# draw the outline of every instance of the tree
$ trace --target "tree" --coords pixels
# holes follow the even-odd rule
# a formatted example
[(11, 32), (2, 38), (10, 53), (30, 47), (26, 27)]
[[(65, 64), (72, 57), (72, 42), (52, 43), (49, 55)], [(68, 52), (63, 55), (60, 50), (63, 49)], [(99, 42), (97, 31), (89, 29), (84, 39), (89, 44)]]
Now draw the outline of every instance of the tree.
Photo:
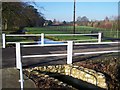
[(89, 19), (85, 16), (82, 17), (80, 22), (89, 22)]
[(20, 2), (13, 3), (11, 2), (3, 2), (2, 5), (2, 17), (3, 25), (3, 29), (8, 29), (9, 26), (9, 29), (14, 28), (16, 24), (17, 27), (17, 24), (16, 22), (19, 22), (18, 24), (23, 24), (21, 22), (25, 23), (24, 22), (24, 20), (21, 21), (22, 16), (21, 12), (23, 8), (24, 5), (26, 5)]
[(118, 16), (118, 29), (120, 32), (120, 16)]
[(80, 22), (81, 20), (81, 16), (78, 16), (77, 18), (77, 22)]
[(80, 15), (77, 19), (77, 23), (80, 25), (84, 26), (88, 26), (87, 25), (89, 21), (89, 20), (86, 16), (80, 17)]
[(53, 21), (54, 25), (57, 21), (55, 18)]
[(63, 21), (64, 26), (66, 23), (66, 21)]
[(104, 20), (105, 22), (109, 22), (109, 18), (106, 16)]
[(26, 13), (26, 17), (28, 21), (28, 25), (33, 27), (34, 26), (43, 26), (44, 22), (45, 24), (45, 19), (44, 18), (41, 14), (41, 13), (38, 12), (37, 9), (36, 9), (31, 5), (28, 6), (27, 5), (25, 9), (27, 10), (25, 10), (27, 14)]
[(20, 28), (18, 27), (25, 26), (43, 26), (45, 20), (42, 14), (37, 11), (38, 10), (33, 7), (33, 6), (23, 2), (3, 2), (2, 5), (2, 24), (3, 30), (15, 30)]
[(48, 26), (51, 26), (53, 24), (52, 20), (48, 20)]

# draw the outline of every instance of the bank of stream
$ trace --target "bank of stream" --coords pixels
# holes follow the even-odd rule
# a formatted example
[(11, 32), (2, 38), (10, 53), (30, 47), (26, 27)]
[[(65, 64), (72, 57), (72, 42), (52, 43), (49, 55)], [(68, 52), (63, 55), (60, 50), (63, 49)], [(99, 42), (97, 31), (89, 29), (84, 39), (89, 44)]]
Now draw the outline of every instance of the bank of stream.
[(57, 88), (64, 90), (86, 90), (84, 89), (91, 90), (106, 90), (102, 88), (101, 88), (90, 83), (88, 83), (85, 81), (75, 78), (71, 76), (65, 75), (63, 75), (59, 73), (53, 73), (45, 71), (35, 70), (33, 70), (33, 71), (29, 73), (28, 71), (24, 71), (24, 74), (28, 76), (28, 77), (34, 81), (37, 87), (37, 88), (48, 89), (59, 89)]
[[(93, 58), (86, 57), (83, 61), (81, 61), (73, 63), (73, 65), (82, 66), (86, 68), (92, 69), (99, 72), (104, 73), (104, 74), (106, 77), (106, 79), (108, 87), (109, 90), (119, 90), (120, 88), (120, 64), (119, 60), (120, 60), (118, 56), (118, 53), (114, 53), (109, 54), (105, 54), (98, 56), (100, 57), (93, 56)], [(102, 88), (96, 87), (94, 87), (96, 86), (85, 82), (81, 80), (79, 80), (70, 76), (58, 74), (59, 73), (51, 73), (47, 71), (42, 72), (44, 71), (37, 70), (39, 71), (33, 71), (37, 73), (37, 75), (35, 74), (25, 74), (29, 77), (35, 82), (38, 88), (63, 88), (67, 87), (66, 88), (65, 90), (68, 90), (68, 88), (73, 90), (85, 90), (85, 88), (93, 90), (103, 90)], [(52, 80), (51, 82), (51, 79), (45, 78), (46, 77), (54, 78)], [(45, 74), (44, 79), (43, 78), (42, 76), (41, 78), (41, 73), (42, 75)]]
[(89, 58), (89, 59), (87, 58), (80, 62), (73, 63), (76, 65), (81, 66), (82, 66), (86, 68), (89, 68), (99, 72), (104, 73), (104, 74), (106, 77), (108, 86), (108, 90), (120, 90), (120, 60), (119, 55), (120, 53), (111, 53), (109, 54), (103, 54), (98, 57)]

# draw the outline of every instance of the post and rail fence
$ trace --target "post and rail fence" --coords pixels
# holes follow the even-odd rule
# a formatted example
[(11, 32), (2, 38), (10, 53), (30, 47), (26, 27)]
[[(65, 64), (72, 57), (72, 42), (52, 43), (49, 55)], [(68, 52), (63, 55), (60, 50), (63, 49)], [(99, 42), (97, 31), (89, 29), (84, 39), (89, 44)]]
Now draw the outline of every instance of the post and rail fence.
[[(102, 51), (88, 52), (84, 52), (74, 53), (73, 50), (73, 46), (76, 45), (90, 45), (94, 44), (92, 45), (98, 44), (102, 45), (103, 44), (117, 44), (120, 42), (101, 42), (97, 43), (99, 42), (95, 43), (73, 43), (73, 41), (67, 41), (67, 43), (57, 44), (51, 44), (37, 45), (21, 45), (20, 42), (17, 42), (16, 45), (16, 68), (20, 70), (20, 76), (21, 90), (23, 90), (23, 85), (24, 85), (23, 81), (24, 83), (22, 68), (22, 61), (21, 60), (25, 58), (31, 58), (40, 57), (38, 58), (43, 57), (56, 57), (63, 56), (67, 56), (67, 64), (72, 64), (73, 55), (74, 56), (82, 55), (95, 54), (110, 53), (116, 52), (120, 52), (120, 50), (114, 50), (106, 51)], [(21, 56), (21, 47), (24, 47), (22, 48), (27, 47), (42, 47), (40, 46), (44, 47), (43, 46), (47, 47), (52, 46), (67, 46), (67, 53), (63, 54), (53, 54), (39, 55), (29, 55)]]
[[(35, 36), (33, 37), (37, 36), (41, 36), (41, 45), (44, 45), (45, 36), (92, 36), (90, 35), (94, 36), (92, 35), (98, 35), (98, 38), (97, 39), (93, 39), (81, 40), (71, 40), (74, 41), (96, 41), (97, 40), (99, 44), (101, 42), (102, 38), (102, 34), (100, 31), (99, 33), (87, 34), (43, 34), (45, 33), (37, 34), (7, 34), (3, 33), (2, 36), (2, 48), (6, 48), (6, 44), (14, 44), (17, 42), (8, 42), (6, 41), (6, 37), (30, 37)], [(25, 43), (37, 43), (35, 42), (19, 42), (24, 44)], [(56, 42), (67, 42), (67, 40), (65, 41), (53, 41)]]
[[(19, 80), (20, 82), (21, 90), (23, 90), (24, 86), (23, 72), (22, 69), (22, 59), (26, 58), (45, 57), (53, 57), (66, 56), (67, 58), (67, 64), (72, 64), (73, 56), (81, 55), (96, 54), (109, 53), (116, 52), (120, 52), (120, 50), (116, 50), (104, 51), (86, 52), (81, 52), (81, 51), (77, 53), (74, 53), (73, 50), (74, 49), (73, 46), (82, 45), (95, 45), (110, 44), (117, 44), (120, 42), (103, 42), (101, 41), (102, 35), (101, 33), (91, 34), (46, 34), (43, 33), (39, 34), (21, 34), (17, 35), (11, 34), (13, 35), (8, 34), (4, 35), (6, 34), (2, 34), (3, 49), (4, 48), (6, 47), (6, 43), (9, 44), (13, 43), (16, 44), (16, 68), (20, 70), (20, 80)], [(46, 44), (44, 43), (45, 35), (48, 36), (66, 36), (77, 35), (75, 36), (84, 35), (98, 35), (98, 37), (97, 42), (93, 42), (81, 43), (75, 43), (73, 39), (73, 41), (67, 41), (63, 43), (55, 44)], [(41, 47), (42, 45), (42, 47), (46, 46), (44, 47), (55, 46), (67, 46), (67, 53), (63, 54), (54, 54), (38, 55), (29, 55), (21, 56), (21, 47)], [(21, 43), (28, 43), (26, 42), (6, 42), (6, 36), (13, 36), (11, 37), (18, 36), (41, 36), (41, 44), (27, 45), (21, 45)]]

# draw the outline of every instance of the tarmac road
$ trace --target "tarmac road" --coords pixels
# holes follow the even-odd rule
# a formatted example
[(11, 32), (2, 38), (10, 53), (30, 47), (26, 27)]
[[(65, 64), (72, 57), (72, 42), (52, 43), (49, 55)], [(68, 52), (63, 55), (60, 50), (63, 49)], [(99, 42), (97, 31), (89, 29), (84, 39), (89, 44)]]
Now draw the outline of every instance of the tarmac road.
[[(53, 57), (37, 58), (30, 58), (22, 59), (23, 66), (42, 65), (47, 65), (62, 64), (66, 64), (66, 56), (61, 56), (59, 57)], [(56, 47), (42, 47), (26, 48), (22, 48), (21, 51), (22, 55), (33, 55), (48, 54), (52, 53), (56, 54), (61, 53), (61, 54), (66, 53), (66, 51), (67, 47), (63, 46), (58, 47), (58, 46)], [(16, 56), (15, 47), (10, 47), (8, 48), (2, 49), (2, 68), (15, 67), (16, 65), (15, 60), (16, 62)], [(74, 46), (74, 52), (80, 52), (95, 51), (113, 50), (118, 50), (118, 44), (108, 44), (106, 45), (86, 45)], [(75, 61), (73, 58), (73, 62)], [(78, 59), (77, 61), (79, 61)]]

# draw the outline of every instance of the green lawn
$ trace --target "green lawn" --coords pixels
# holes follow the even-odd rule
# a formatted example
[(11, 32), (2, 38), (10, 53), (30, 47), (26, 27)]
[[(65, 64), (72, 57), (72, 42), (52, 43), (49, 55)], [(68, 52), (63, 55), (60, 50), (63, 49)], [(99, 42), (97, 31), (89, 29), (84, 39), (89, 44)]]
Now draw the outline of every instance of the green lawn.
[[(34, 28), (26, 28), (28, 31), (28, 33), (32, 33), (36, 34), (40, 33), (38, 34), (42, 33), (51, 34), (57, 34), (55, 33), (59, 34), (63, 33), (61, 34), (72, 33), (73, 33), (73, 26), (48, 26), (50, 27), (46, 27)], [(87, 33), (95, 33), (102, 32), (104, 37), (115, 38), (119, 38), (119, 36), (118, 36), (120, 33), (120, 31), (112, 30), (105, 29), (99, 28), (90, 27), (82, 26), (76, 26), (76, 33), (82, 33), (86, 34)]]
[[(28, 31), (25, 33), (32, 34), (39, 34), (43, 33), (48, 34), (72, 34), (73, 32), (73, 26), (51, 26), (47, 27), (28, 27), (24, 28)], [(88, 27), (84, 26), (76, 26), (76, 33), (80, 33), (85, 34), (95, 33), (102, 32), (104, 37), (114, 38), (118, 38), (118, 36), (120, 33), (120, 31), (110, 30), (103, 29), (99, 28)], [(66, 40), (84, 40), (93, 39), (97, 39), (97, 37), (87, 36), (53, 36), (55, 37), (51, 36), (45, 36), (45, 38), (46, 38), (58, 41), (59, 39), (59, 41), (63, 40), (61, 41)], [(23, 42), (28, 41), (26, 42), (33, 41), (31, 42), (36, 41), (41, 37), (37, 36), (35, 37), (13, 37), (15, 38), (11, 37), (6, 37), (6, 41), (13, 42), (18, 42), (18, 41), (20, 42), (25, 41)], [(104, 41), (106, 41), (105, 39)]]
[[(72, 34), (73, 32), (73, 26), (49, 26), (47, 27), (41, 27), (35, 28), (37, 27), (29, 28), (25, 28), (27, 29), (27, 33), (32, 34), (38, 34), (42, 33), (49, 34)], [(81, 33), (86, 34), (95, 33), (102, 32), (104, 37), (109, 38), (119, 38), (120, 31), (112, 30), (105, 29), (99, 28), (90, 27), (82, 26), (76, 26), (76, 33)], [(48, 38), (56, 40), (68, 40), (75, 39), (79, 40), (84, 39), (92, 39), (90, 38), (97, 39), (95, 37), (87, 36), (80, 36), (82, 37), (78, 36), (80, 37), (76, 36), (78, 37), (73, 36), (75, 37), (70, 36), (72, 37), (68, 36), (59, 36), (55, 37), (46, 37)]]
[(6, 37), (6, 42), (34, 42), (34, 40), (38, 37), (33, 37), (35, 38), (31, 37), (33, 38), (25, 37), (13, 37), (15, 38), (11, 37)]
[[(47, 27), (28, 27), (24, 28), (26, 29), (28, 34), (39, 34), (43, 33), (48, 34), (72, 34), (73, 32), (73, 26), (49, 26)], [(105, 37), (116, 38), (118, 37), (118, 33), (120, 34), (120, 30), (119, 32), (115, 31), (116, 30), (112, 31), (114, 30), (109, 30), (98, 28), (89, 27), (83, 26), (76, 26), (76, 33), (80, 33), (87, 34), (94, 33), (103, 32), (103, 36)], [(53, 40), (80, 40), (93, 39), (97, 39), (97, 37), (85, 36), (54, 36), (56, 37), (51, 36), (47, 36), (45, 37)], [(31, 39), (24, 37), (17, 37), (11, 38), (13, 37), (7, 37), (7, 39), (6, 37), (7, 41), (29, 41), (38, 40), (38, 38), (41, 38), (39, 37), (34, 37), (34, 38), (32, 37)]]
[[(38, 34), (42, 33), (47, 34), (72, 34), (72, 30), (71, 32), (72, 28), (71, 26), (66, 26), (68, 27), (64, 26), (66, 27), (60, 26), (50, 26), (52, 27), (48, 27), (34, 28), (25, 28), (27, 29), (27, 33), (30, 34)], [(95, 37), (87, 36), (53, 36), (55, 37), (51, 36), (47, 36), (45, 37), (50, 39), (57, 40), (84, 40), (91, 39), (95, 39)]]
[(56, 37), (61, 39), (62, 40), (85, 40), (90, 39), (94, 39), (94, 37), (88, 36), (56, 36)]
[(31, 34), (38, 34), (42, 33), (49, 34), (66, 34), (70, 32), (63, 31), (58, 29), (59, 28), (53, 27), (40, 27), (38, 28), (26, 28), (28, 33)]

